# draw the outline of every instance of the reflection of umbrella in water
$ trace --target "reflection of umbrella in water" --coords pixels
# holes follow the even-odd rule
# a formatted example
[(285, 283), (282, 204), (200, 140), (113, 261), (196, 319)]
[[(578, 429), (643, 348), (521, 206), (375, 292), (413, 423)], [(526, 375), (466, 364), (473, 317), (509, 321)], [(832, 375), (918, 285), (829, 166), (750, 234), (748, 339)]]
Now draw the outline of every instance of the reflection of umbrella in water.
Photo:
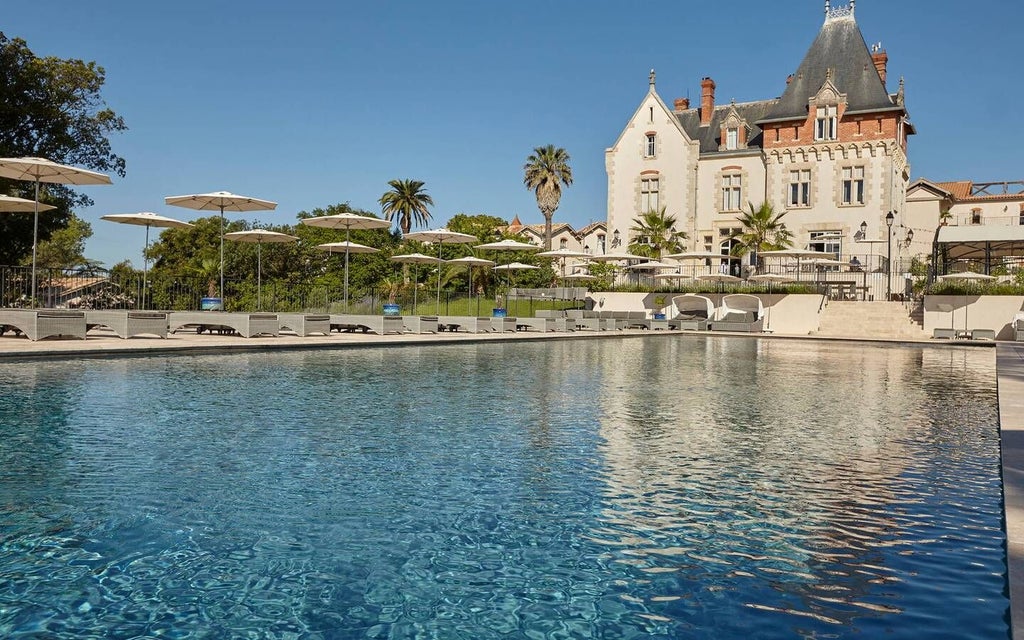
[[(469, 295), (471, 300), (474, 294), (473, 287), (473, 266), (487, 267), (496, 264), (492, 261), (472, 256), (469, 256), (447, 261), (447, 264), (466, 265), (468, 268)], [(477, 315), (479, 315), (479, 297), (477, 297)]]
[[(309, 226), (339, 230), (344, 228), (346, 232), (345, 243), (350, 242), (350, 230), (360, 230), (381, 229), (390, 227), (390, 221), (368, 216), (359, 215), (348, 212), (338, 214), (301, 219), (301, 223)], [(345, 251), (345, 256), (343, 293), (345, 310), (348, 311), (349, 252)]]
[(262, 310), (261, 291), (262, 291), (261, 274), (262, 270), (261, 255), (261, 247), (263, 243), (286, 243), (298, 241), (299, 237), (263, 229), (251, 229), (253, 230), (226, 233), (224, 237), (231, 240), (240, 242), (257, 243), (258, 267), (258, 279), (257, 292), (258, 296), (257, 311)]
[[(439, 229), (409, 233), (404, 235), (405, 239), (422, 242), (435, 243), (438, 245), (438, 257), (440, 260), (443, 244), (447, 242), (448, 244), (458, 243), (464, 244), (478, 241), (477, 237), (472, 235), (457, 232), (444, 228)], [(435, 315), (439, 315), (440, 306), (441, 271), (439, 267), (437, 282), (437, 291)]]
[(379, 251), (377, 249), (360, 244), (346, 241), (344, 242), (327, 243), (318, 245), (318, 248), (333, 253), (344, 253), (346, 258), (345, 267), (345, 280), (346, 284), (345, 293), (345, 311), (348, 311), (347, 285), (348, 267), (348, 258), (351, 253), (375, 253)]
[[(967, 271), (942, 275), (938, 277), (938, 280), (947, 281), (955, 281), (979, 283), (987, 283), (997, 279), (994, 276)], [(964, 294), (964, 332), (968, 331), (968, 311), (967, 296)], [(953, 315), (955, 312), (955, 307), (951, 313), (951, 329), (954, 328), (954, 320)]]
[(146, 255), (149, 244), (149, 227), (172, 228), (185, 228), (194, 226), (189, 223), (149, 212), (140, 212), (128, 214), (111, 214), (102, 216), (100, 219), (125, 224), (132, 224), (146, 227), (143, 257), (144, 263), (142, 293), (142, 308), (145, 308), (148, 266), (148, 259)]
[(220, 211), (220, 284), (219, 297), (224, 298), (224, 211), (245, 212), (272, 210), (276, 209), (277, 203), (270, 201), (234, 194), (224, 191), (210, 193), (165, 197), (165, 203), (174, 206), (178, 206), (195, 210)]
[(36, 306), (36, 271), (38, 236), (38, 214), (45, 205), (39, 205), (39, 186), (41, 182), (57, 184), (88, 185), (111, 184), (110, 178), (105, 174), (56, 163), (44, 158), (26, 157), (22, 158), (0, 158), (0, 177), (35, 182), (34, 201), (33, 244), (31, 282), (31, 305)]
[(392, 255), (391, 260), (403, 264), (412, 264), (415, 266), (414, 277), (414, 302), (413, 306), (414, 312), (418, 305), (418, 264), (438, 264), (443, 261), (439, 257), (430, 256), (420, 253), (413, 253), (393, 256)]

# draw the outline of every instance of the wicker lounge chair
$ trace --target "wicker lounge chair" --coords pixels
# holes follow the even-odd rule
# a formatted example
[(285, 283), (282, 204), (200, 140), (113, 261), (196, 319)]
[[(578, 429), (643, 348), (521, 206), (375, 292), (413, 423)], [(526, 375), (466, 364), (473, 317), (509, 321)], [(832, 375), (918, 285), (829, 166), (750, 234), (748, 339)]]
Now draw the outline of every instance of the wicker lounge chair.
[(168, 312), (152, 311), (120, 310), (85, 310), (87, 329), (99, 326), (105, 326), (112, 330), (120, 337), (125, 339), (140, 335), (153, 335), (166, 339), (169, 328)]
[(716, 320), (709, 323), (708, 330), (717, 331), (750, 332), (762, 332), (763, 326), (764, 310), (760, 298), (747, 294), (730, 294), (723, 296)]
[(85, 312), (81, 311), (45, 309), (2, 309), (0, 313), (0, 328), (4, 328), (0, 335), (10, 328), (25, 334), (30, 340), (35, 341), (49, 337), (66, 336), (85, 339), (87, 330)]
[(404, 327), (406, 332), (417, 334), (432, 333), (437, 333), (439, 328), (439, 320), (438, 316), (403, 316)]
[(391, 333), (405, 333), (404, 317), (400, 316), (343, 314), (330, 314), (330, 330), (348, 333), (360, 332), (365, 333), (371, 332), (380, 335)]
[(460, 331), (472, 333), (479, 333), (492, 332), (495, 330), (492, 322), (492, 318), (488, 317), (460, 316), (445, 316), (441, 315), (438, 319), (439, 326), (448, 331)]
[(278, 314), (272, 313), (240, 313), (213, 311), (191, 312), (183, 312), (171, 311), (169, 315), (169, 326), (172, 334), (186, 327), (193, 327), (199, 333), (225, 327), (243, 337), (249, 338), (259, 335), (265, 335), (278, 336), (280, 331)]
[(942, 327), (934, 327), (933, 332), (932, 339), (955, 339), (957, 336), (957, 332), (954, 328)]
[(517, 330), (528, 331), (553, 332), (566, 330), (564, 318), (560, 319), (553, 318), (531, 317), (518, 317), (516, 320), (516, 326)]
[(325, 314), (281, 313), (278, 316), (279, 328), (292, 330), (297, 336), (302, 337), (308, 336), (316, 333), (324, 335), (330, 335), (330, 316)]
[(672, 303), (677, 312), (672, 321), (678, 329), (702, 331), (707, 330), (709, 321), (714, 317), (715, 306), (709, 298), (693, 294), (683, 294), (672, 299)]

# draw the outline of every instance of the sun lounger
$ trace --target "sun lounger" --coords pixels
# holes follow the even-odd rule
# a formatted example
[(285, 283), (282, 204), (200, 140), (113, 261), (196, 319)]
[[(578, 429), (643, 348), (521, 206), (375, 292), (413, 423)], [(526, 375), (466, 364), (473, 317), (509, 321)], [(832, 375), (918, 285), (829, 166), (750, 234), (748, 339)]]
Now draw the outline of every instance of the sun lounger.
[(298, 337), (305, 337), (317, 333), (324, 335), (329, 335), (330, 331), (330, 316), (326, 314), (281, 313), (278, 316), (279, 329), (289, 329), (295, 333)]
[(957, 336), (957, 331), (952, 328), (934, 327), (933, 332), (932, 339), (955, 339)]
[(13, 329), (26, 335), (30, 340), (35, 341), (49, 337), (66, 336), (85, 339), (87, 329), (84, 311), (41, 309), (5, 309), (0, 311), (0, 328), (4, 328), (4, 332), (9, 329)]
[(717, 319), (709, 322), (708, 329), (714, 331), (751, 332), (761, 332), (763, 328), (764, 309), (759, 298), (748, 294), (730, 294), (723, 296)]
[(406, 331), (414, 334), (433, 333), (437, 333), (439, 328), (439, 320), (438, 316), (403, 316), (404, 322), (404, 327)]
[(331, 314), (330, 319), (331, 330), (350, 333), (357, 332), (367, 333), (371, 332), (381, 335), (388, 333), (405, 333), (404, 317), (400, 316)]
[(492, 332), (495, 330), (492, 322), (492, 318), (488, 317), (458, 316), (439, 316), (438, 322), (441, 327), (445, 327), (449, 331), (462, 331), (472, 333)]
[(513, 317), (492, 317), (491, 320), (493, 331), (501, 333), (502, 332), (513, 332), (517, 331), (517, 318)]
[(280, 331), (278, 314), (272, 313), (246, 313), (213, 311), (191, 312), (183, 312), (171, 311), (169, 315), (169, 326), (172, 334), (186, 327), (194, 327), (199, 334), (205, 331), (212, 332), (221, 328), (226, 328), (243, 337), (249, 338), (259, 335), (265, 335), (278, 336)]
[(996, 332), (992, 329), (973, 329), (969, 331), (971, 340), (996, 340)]
[(676, 315), (671, 321), (679, 330), (688, 330), (703, 331), (707, 330), (709, 321), (714, 315), (714, 305), (709, 298), (692, 294), (683, 294), (672, 299), (672, 303), (676, 310)]
[(138, 335), (154, 335), (161, 338), (166, 338), (169, 328), (168, 312), (154, 311), (116, 310), (85, 310), (87, 329), (99, 326), (104, 326), (114, 331), (116, 335), (124, 339), (130, 338)]
[(565, 331), (565, 319), (534, 317), (518, 317), (516, 320), (516, 329), (522, 331), (533, 331), (548, 332)]

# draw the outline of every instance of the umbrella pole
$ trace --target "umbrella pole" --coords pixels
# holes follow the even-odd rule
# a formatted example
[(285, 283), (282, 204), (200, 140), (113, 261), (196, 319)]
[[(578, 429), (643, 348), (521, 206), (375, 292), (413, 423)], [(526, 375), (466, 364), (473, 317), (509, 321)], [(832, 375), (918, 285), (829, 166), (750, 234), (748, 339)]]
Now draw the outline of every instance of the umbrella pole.
[(414, 303), (413, 311), (414, 315), (418, 306), (418, 264), (414, 264), (414, 280), (413, 284), (414, 292)]
[(224, 310), (226, 306), (224, 303), (224, 206), (221, 204), (220, 211), (220, 288), (221, 310)]
[(36, 302), (37, 284), (36, 275), (37, 253), (38, 222), (39, 188), (39, 181), (37, 177), (35, 184), (34, 222), (33, 235), (32, 263), (31, 282), (31, 299), (30, 304), (33, 309), (37, 306)]
[(143, 271), (142, 292), (142, 297), (140, 309), (144, 310), (146, 305), (146, 288), (147, 284), (148, 262), (146, 255), (148, 248), (148, 240), (150, 225), (145, 225), (146, 232), (145, 233), (145, 244), (143, 256), (144, 267)]
[(258, 262), (258, 283), (257, 292), (258, 296), (257, 311), (262, 311), (261, 294), (261, 246), (262, 242), (258, 240), (257, 242)]
[(344, 275), (344, 285), (343, 289), (344, 307), (346, 314), (349, 310), (348, 303), (349, 262), (349, 251), (350, 229), (350, 222), (346, 226), (346, 245), (345, 252)]
[(437, 289), (436, 300), (435, 315), (439, 315), (440, 303), (441, 273), (441, 254), (443, 241), (438, 241), (438, 255), (439, 261), (437, 267)]

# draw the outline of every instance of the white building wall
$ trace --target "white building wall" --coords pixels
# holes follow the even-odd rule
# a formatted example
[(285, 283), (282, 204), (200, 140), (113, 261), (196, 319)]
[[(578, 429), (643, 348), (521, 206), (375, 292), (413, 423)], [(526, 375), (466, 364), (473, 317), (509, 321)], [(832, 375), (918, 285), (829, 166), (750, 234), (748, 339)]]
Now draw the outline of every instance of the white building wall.
[[(659, 207), (665, 207), (667, 213), (676, 217), (681, 228), (688, 229), (693, 225), (693, 205), (694, 173), (699, 153), (698, 144), (688, 139), (674, 114), (651, 89), (613, 146), (605, 151), (608, 179), (608, 217), (607, 221), (608, 251), (623, 249), (629, 244), (630, 230), (640, 212), (640, 182), (642, 177), (659, 177)], [(655, 156), (646, 156), (647, 135), (651, 131), (656, 137)], [(620, 233), (621, 247), (611, 247), (616, 230)]]

